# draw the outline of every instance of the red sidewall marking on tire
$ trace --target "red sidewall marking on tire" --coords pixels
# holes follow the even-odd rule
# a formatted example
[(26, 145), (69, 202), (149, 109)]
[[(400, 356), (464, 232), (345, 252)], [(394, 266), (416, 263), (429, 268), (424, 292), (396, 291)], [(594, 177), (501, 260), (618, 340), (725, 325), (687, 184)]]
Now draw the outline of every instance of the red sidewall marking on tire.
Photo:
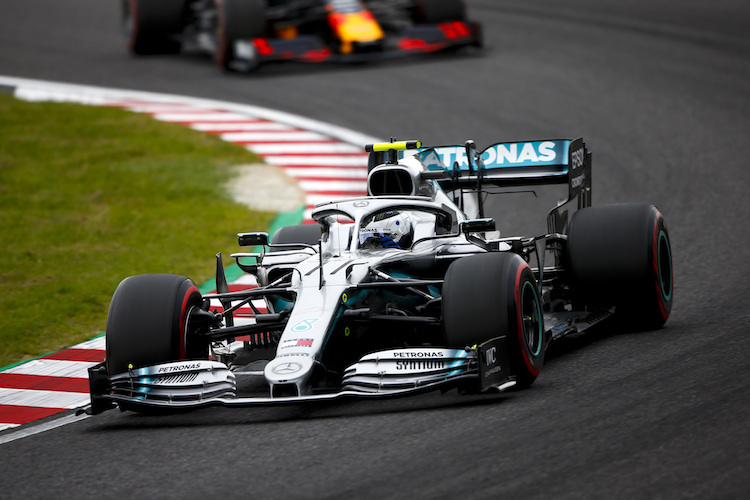
[(517, 329), (519, 345), (521, 351), (528, 370), (533, 376), (537, 376), (541, 372), (534, 367), (527, 352), (527, 346), (524, 332), (522, 311), (523, 305), (521, 295), (522, 291), (521, 284), (521, 278), (524, 270), (530, 266), (525, 262), (518, 268), (515, 280), (515, 298), (517, 309), (518, 328)]
[[(654, 223), (652, 250), (652, 256), (656, 290), (660, 312), (662, 316), (665, 320), (669, 318), (664, 301), (664, 296), (661, 282), (659, 264), (659, 252), (658, 247), (660, 232), (659, 227), (659, 223), (663, 218), (661, 213), (657, 211)], [(672, 270), (670, 261), (670, 286), (671, 288)]]
[(195, 286), (191, 286), (185, 294), (181, 307), (179, 323), (179, 335), (180, 339), (179, 356), (179, 360), (184, 360), (186, 356), (186, 337), (185, 324), (187, 307), (193, 294), (196, 293), (200, 294), (199, 289)]

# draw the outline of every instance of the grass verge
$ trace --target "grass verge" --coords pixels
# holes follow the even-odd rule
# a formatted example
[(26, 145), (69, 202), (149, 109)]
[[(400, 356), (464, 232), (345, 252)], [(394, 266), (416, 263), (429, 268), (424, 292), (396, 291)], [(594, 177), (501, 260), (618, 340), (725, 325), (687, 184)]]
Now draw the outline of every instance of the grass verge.
[(105, 330), (108, 303), (118, 283), (129, 275), (158, 272), (188, 275), (198, 284), (214, 276), (214, 256), (217, 251), (227, 254), (237, 251), (236, 232), (266, 229), (275, 214), (253, 211), (232, 201), (222, 186), (233, 176), (230, 165), (256, 163), (258, 158), (243, 148), (179, 125), (161, 123), (147, 116), (116, 109), (59, 103), (28, 103), (0, 93), (0, 239), (3, 253), (0, 262), (0, 367), (84, 341)]

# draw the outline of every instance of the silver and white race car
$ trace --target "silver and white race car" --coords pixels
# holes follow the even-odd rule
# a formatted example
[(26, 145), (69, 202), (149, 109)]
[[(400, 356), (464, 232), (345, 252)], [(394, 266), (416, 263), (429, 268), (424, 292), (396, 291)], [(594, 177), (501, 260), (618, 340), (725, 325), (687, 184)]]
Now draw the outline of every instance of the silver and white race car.
[[(232, 255), (242, 270), (256, 277), (258, 287), (229, 292), (221, 256), (217, 255), (216, 293), (203, 296), (189, 278), (172, 275), (139, 275), (123, 279), (113, 296), (108, 314), (105, 361), (89, 370), (92, 415), (117, 406), (124, 410), (145, 411), (212, 406), (256, 406), (349, 398), (388, 397), (437, 389), (476, 393), (529, 387), (540, 374), (549, 342), (582, 331), (610, 317), (639, 330), (660, 328), (669, 317), (673, 298), (670, 242), (663, 216), (654, 206), (643, 204), (591, 206), (591, 156), (582, 139), (493, 144), (480, 153), (471, 140), (460, 146), (423, 147), (417, 140), (366, 145), (369, 152), (368, 196), (319, 204), (311, 214), (316, 224), (282, 227), (271, 240), (266, 233), (239, 233), (239, 244), (257, 251)], [(567, 195), (548, 212), (547, 233), (532, 237), (496, 237), (494, 219), (483, 217), (482, 199), (486, 193), (547, 184), (567, 185)], [(250, 320), (234, 317), (239, 308), (251, 309)], [(472, 199), (477, 216), (468, 217), (464, 209)]]

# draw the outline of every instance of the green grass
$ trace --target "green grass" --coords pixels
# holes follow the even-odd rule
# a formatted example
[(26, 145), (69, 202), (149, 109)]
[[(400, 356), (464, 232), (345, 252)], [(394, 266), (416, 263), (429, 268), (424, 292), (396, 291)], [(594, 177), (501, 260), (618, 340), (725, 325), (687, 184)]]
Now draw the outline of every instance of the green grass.
[(158, 272), (188, 275), (199, 285), (215, 275), (214, 255), (220, 250), (224, 255), (237, 251), (236, 232), (267, 229), (274, 213), (252, 211), (232, 201), (222, 187), (232, 176), (230, 165), (258, 162), (258, 158), (242, 148), (178, 125), (160, 123), (147, 116), (116, 109), (57, 103), (27, 103), (0, 93), (0, 317), (0, 367), (84, 341), (105, 330), (108, 303), (118, 283), (129, 275)]

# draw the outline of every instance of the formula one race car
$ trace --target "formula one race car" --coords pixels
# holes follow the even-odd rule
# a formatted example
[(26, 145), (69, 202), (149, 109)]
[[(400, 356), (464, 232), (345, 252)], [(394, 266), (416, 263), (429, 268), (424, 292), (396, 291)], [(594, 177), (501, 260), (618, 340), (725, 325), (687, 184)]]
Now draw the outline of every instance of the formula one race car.
[(123, 23), (128, 37), (128, 49), (135, 54), (177, 53), (182, 50), (195, 50), (212, 54), (217, 64), (230, 71), (252, 71), (265, 62), (291, 60), (307, 62), (337, 61), (358, 62), (472, 46), (481, 46), (482, 40), (479, 23), (467, 21), (462, 0), (122, 0)]
[[(189, 278), (172, 275), (139, 275), (123, 279), (114, 294), (108, 314), (105, 361), (89, 370), (92, 403), (87, 411), (94, 414), (115, 406), (130, 410), (179, 409), (212, 405), (245, 406), (296, 403), (351, 397), (387, 397), (438, 389), (475, 393), (530, 387), (541, 371), (549, 341), (582, 331), (612, 316), (638, 330), (661, 328), (669, 316), (673, 298), (670, 243), (664, 218), (654, 206), (643, 204), (591, 205), (591, 155), (581, 139), (496, 144), (479, 153), (471, 140), (463, 146), (422, 147), (418, 141), (370, 144), (369, 196), (318, 204), (311, 214), (316, 224), (282, 227), (269, 242), (267, 233), (239, 233), (239, 245), (255, 247), (257, 251), (232, 255), (241, 269), (256, 278), (258, 287), (229, 292), (221, 256), (217, 255), (216, 293), (203, 296)], [(486, 238), (495, 228), (494, 218), (469, 218), (461, 208), (463, 199), (500, 188), (547, 184), (566, 184), (567, 196), (548, 212), (548, 233), (533, 237)], [(242, 392), (247, 379), (262, 381), (263, 393), (251, 398)], [(234, 316), (241, 307), (252, 309), (248, 320)]]

